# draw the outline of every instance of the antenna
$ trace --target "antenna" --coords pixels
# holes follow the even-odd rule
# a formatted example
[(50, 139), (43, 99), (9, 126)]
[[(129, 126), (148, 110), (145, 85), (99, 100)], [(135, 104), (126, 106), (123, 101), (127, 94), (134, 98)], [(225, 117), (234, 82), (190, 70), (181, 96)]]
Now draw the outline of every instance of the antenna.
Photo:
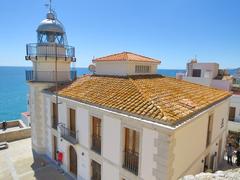
[(45, 6), (47, 8), (49, 8), (49, 12), (52, 12), (52, 0), (49, 0), (49, 3), (46, 3)]
[(49, 4), (50, 8), (49, 6), (50, 9), (49, 9), (51, 13), (52, 9), (52, 0), (49, 0)]

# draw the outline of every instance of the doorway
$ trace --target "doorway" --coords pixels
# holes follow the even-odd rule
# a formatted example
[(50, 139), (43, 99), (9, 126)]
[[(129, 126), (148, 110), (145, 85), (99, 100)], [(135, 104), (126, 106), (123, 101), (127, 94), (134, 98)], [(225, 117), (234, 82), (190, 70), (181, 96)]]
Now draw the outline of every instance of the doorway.
[(71, 145), (69, 148), (69, 158), (70, 172), (76, 176), (77, 178), (77, 154), (75, 150)]
[(53, 159), (57, 161), (57, 137), (55, 136), (53, 136)]

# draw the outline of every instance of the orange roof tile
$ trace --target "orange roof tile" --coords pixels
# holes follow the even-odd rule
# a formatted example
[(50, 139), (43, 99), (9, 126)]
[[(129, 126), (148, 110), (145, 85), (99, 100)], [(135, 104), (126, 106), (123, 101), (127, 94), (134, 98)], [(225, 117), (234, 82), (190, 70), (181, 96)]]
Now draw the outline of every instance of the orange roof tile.
[(230, 96), (231, 94), (225, 91), (219, 90), (188, 82), (158, 75), (151, 75), (129, 76), (122, 77), (91, 75), (93, 76), (85, 76), (80, 78), (71, 84), (60, 88), (59, 91), (59, 95), (65, 97), (78, 101), (90, 104), (107, 109), (123, 113), (127, 113), (139, 117), (145, 118), (145, 119), (163, 124), (174, 126), (180, 123), (212, 105)]
[(121, 52), (123, 53), (119, 53), (103, 57), (94, 59), (93, 62), (111, 61), (130, 61), (147, 62), (160, 63), (161, 61), (151, 58), (136, 54), (129, 52)]

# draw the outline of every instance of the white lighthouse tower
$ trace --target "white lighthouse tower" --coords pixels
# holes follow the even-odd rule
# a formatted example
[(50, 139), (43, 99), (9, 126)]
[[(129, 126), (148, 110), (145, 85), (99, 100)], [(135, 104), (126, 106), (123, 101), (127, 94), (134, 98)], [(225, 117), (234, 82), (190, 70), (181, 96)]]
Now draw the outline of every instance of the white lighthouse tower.
[(34, 151), (43, 155), (46, 151), (46, 144), (45, 139), (46, 126), (44, 110), (44, 98), (42, 92), (45, 89), (53, 86), (57, 86), (59, 83), (63, 83), (75, 80), (76, 76), (76, 71), (71, 71), (71, 63), (76, 61), (75, 54), (75, 48), (68, 45), (67, 40), (66, 33), (63, 25), (58, 19), (55, 12), (51, 9), (51, 0), (50, 3), (50, 7), (46, 17), (40, 24), (37, 29), (37, 43), (26, 44), (26, 55), (25, 59), (33, 62), (33, 66), (31, 71), (26, 71), (26, 79), (29, 85), (29, 107), (31, 119), (32, 135), (32, 146)]

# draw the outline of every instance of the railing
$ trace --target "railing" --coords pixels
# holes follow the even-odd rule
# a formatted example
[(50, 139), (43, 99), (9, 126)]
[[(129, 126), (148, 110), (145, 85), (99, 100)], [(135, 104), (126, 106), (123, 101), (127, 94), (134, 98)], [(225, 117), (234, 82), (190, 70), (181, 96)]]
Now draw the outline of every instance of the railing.
[(78, 144), (78, 140), (77, 133), (76, 131), (73, 131), (63, 125), (60, 126), (61, 133), (61, 137), (68, 141), (69, 142), (73, 144)]
[(76, 70), (68, 71), (58, 71), (57, 73), (54, 71), (37, 71), (27, 70), (25, 73), (27, 82), (28, 81), (45, 82), (55, 82), (56, 80), (56, 73), (57, 75), (57, 79), (59, 82), (72, 81), (76, 79), (77, 77), (77, 72)]
[(101, 154), (101, 136), (97, 135), (92, 135), (92, 150), (99, 154)]
[(27, 57), (26, 55), (26, 60), (30, 60), (29, 56), (30, 57), (36, 57), (34, 56), (46, 57), (58, 57), (67, 58), (71, 58), (71, 60), (75, 62), (76, 61), (75, 54), (75, 48), (71, 46), (63, 45), (49, 44), (31, 43), (26, 45), (26, 51)]
[(127, 169), (128, 170), (136, 175), (138, 175), (138, 169), (139, 155), (138, 153), (129, 151), (125, 151), (124, 154), (124, 159), (123, 168)]

